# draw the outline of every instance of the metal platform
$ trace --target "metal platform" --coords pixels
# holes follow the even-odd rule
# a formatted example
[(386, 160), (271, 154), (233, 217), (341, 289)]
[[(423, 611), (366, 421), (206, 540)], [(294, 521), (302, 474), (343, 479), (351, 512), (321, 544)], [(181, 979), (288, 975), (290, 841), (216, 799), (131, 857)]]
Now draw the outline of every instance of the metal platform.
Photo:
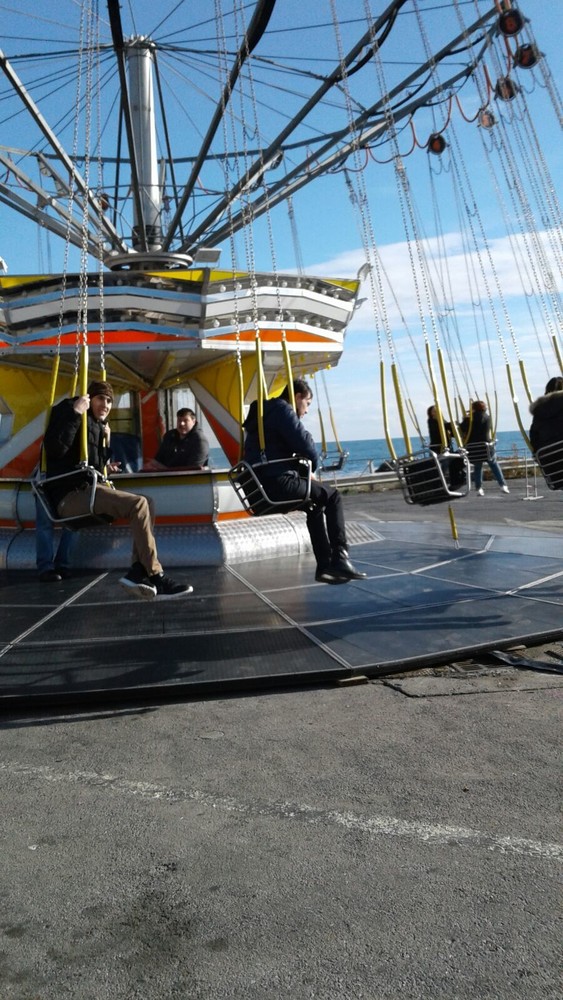
[[(314, 560), (308, 552), (253, 560), (248, 554), (218, 566), (193, 566), (173, 572), (194, 585), (194, 595), (172, 602), (140, 602), (118, 587), (119, 570), (79, 572), (69, 581), (42, 585), (30, 570), (5, 571), (0, 574), (0, 703), (3, 707), (149, 698), (190, 697), (275, 686), (335, 682), (359, 675), (375, 676), (461, 659), (482, 651), (521, 642), (531, 644), (563, 637), (563, 533), (558, 526), (526, 531), (519, 526), (466, 524), (456, 549), (442, 519), (380, 520), (376, 515), (393, 501), (371, 498), (353, 499), (348, 524), (352, 558), (368, 575), (366, 580), (333, 586), (314, 583)], [(524, 518), (530, 507), (519, 508)]]

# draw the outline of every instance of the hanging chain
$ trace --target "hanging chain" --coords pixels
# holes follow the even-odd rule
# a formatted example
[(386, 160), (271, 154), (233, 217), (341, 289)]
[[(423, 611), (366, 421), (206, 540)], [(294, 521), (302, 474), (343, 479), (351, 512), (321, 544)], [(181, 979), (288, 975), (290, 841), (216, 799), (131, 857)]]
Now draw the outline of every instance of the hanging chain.
[[(79, 112), (81, 100), (82, 84), (82, 65), (84, 49), (84, 44), (86, 13), (85, 5), (81, 5), (81, 10), (79, 32), (79, 43), (77, 67), (75, 111), (71, 162), (72, 166), (69, 181), (68, 215), (63, 257), (63, 267), (61, 285), (61, 293), (57, 339), (57, 352), (60, 353), (67, 285), (68, 266), (70, 239), (72, 228), (72, 216), (74, 204), (76, 182), (75, 181), (79, 134)], [(78, 372), (80, 340), (77, 326), (74, 369), (75, 380)]]
[(99, 222), (97, 234), (98, 278), (99, 319), (100, 355), (100, 377), (105, 381), (106, 375), (105, 342), (105, 314), (104, 291), (104, 241), (101, 221), (104, 210), (101, 200), (103, 188), (103, 166), (101, 150), (101, 138), (102, 134), (101, 119), (101, 80), (99, 0), (94, 0), (94, 15), (95, 35), (93, 47), (96, 61), (96, 84), (95, 88), (96, 108), (97, 165), (98, 169), (97, 202), (99, 217)]
[(88, 338), (88, 232), (89, 216), (91, 117), (92, 110), (91, 105), (92, 83), (94, 51), (93, 38), (93, 11), (91, 3), (85, 3), (87, 23), (86, 34), (86, 64), (85, 97), (84, 176), (85, 190), (83, 203), (82, 222), (81, 259), (79, 281), (79, 302), (77, 328), (79, 339), (86, 346)]

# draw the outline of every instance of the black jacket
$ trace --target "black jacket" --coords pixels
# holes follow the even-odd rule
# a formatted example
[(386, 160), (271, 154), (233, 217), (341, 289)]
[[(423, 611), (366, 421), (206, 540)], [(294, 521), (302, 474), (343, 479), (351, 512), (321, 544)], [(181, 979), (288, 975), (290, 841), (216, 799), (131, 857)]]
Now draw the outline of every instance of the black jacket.
[(462, 438), (464, 444), (483, 442), (488, 442), (492, 441), (491, 420), (490, 416), (487, 412), (479, 411), (473, 413), (471, 424), (470, 438), (466, 439), (470, 424), (469, 416), (465, 417), (459, 425)]
[[(58, 476), (76, 469), (81, 460), (80, 452), (82, 415), (74, 411), (73, 406), (75, 399), (66, 399), (53, 407), (43, 442), (43, 446), (46, 457), (46, 472), (47, 478)], [(109, 457), (109, 450), (106, 446), (103, 432), (104, 426), (101, 421), (95, 420), (89, 410), (87, 414), (88, 464), (102, 473)], [(70, 487), (63, 482), (53, 487), (52, 494), (58, 503), (74, 485)]]
[(563, 391), (557, 391), (540, 397), (531, 404), (529, 408), (533, 418), (529, 434), (533, 452), (546, 445), (555, 443), (563, 440)]
[[(439, 422), (435, 417), (428, 417), (428, 421), (429, 443), (430, 447), (435, 453), (440, 454), (443, 449), (442, 440), (440, 435)], [(451, 451), (452, 445), (453, 431), (451, 423), (444, 421), (444, 425), (446, 438), (446, 448)]]
[(159, 462), (170, 468), (176, 468), (192, 466), (196, 467), (207, 466), (209, 459), (209, 444), (206, 437), (196, 424), (182, 439), (176, 428), (165, 433), (155, 458)]
[[(310, 460), (314, 472), (319, 460), (317, 450), (312, 436), (304, 427), (292, 406), (283, 399), (277, 397), (264, 402), (264, 432), (266, 457), (268, 461), (274, 461), (278, 459), (289, 458), (295, 454)], [(246, 432), (245, 443), (245, 459), (251, 464), (258, 464), (261, 460), (258, 426), (257, 404), (255, 400), (250, 407), (244, 426)], [(281, 464), (272, 468), (272, 475), (279, 475), (284, 471)]]

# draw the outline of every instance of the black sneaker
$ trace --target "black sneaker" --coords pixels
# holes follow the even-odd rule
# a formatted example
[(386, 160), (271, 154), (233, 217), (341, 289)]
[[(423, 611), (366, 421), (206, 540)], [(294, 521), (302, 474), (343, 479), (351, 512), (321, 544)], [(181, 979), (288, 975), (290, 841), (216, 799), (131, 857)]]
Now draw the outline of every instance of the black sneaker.
[(57, 571), (53, 569), (44, 571), (39, 574), (39, 581), (43, 583), (50, 582), (60, 582), (62, 579), (62, 575)]
[(193, 592), (193, 588), (191, 585), (178, 583), (164, 573), (152, 575), (149, 580), (150, 584), (154, 587), (157, 600), (170, 600), (185, 597)]
[(134, 596), (143, 599), (153, 600), (156, 595), (156, 588), (151, 582), (144, 567), (140, 562), (136, 562), (131, 567), (127, 573), (118, 580), (119, 584), (129, 591)]

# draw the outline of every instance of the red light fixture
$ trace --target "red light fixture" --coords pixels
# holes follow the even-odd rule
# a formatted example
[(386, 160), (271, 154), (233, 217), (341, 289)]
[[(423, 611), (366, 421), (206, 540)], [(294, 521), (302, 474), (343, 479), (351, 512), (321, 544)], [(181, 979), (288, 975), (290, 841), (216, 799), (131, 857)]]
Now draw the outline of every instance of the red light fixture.
[(510, 8), (502, 13), (499, 18), (498, 25), (500, 32), (506, 37), (512, 37), (522, 30), (525, 22), (523, 16), (517, 8)]
[(531, 68), (536, 65), (542, 55), (538, 50), (536, 45), (527, 43), (518, 47), (514, 55), (513, 65), (518, 68)]
[(427, 151), (436, 155), (441, 155), (447, 147), (447, 144), (442, 134), (438, 133), (434, 133), (429, 136), (427, 147)]
[(479, 118), (479, 125), (486, 129), (490, 129), (496, 124), (496, 120), (494, 115), (489, 109), (481, 111)]
[(495, 94), (496, 98), (506, 102), (511, 101), (516, 97), (519, 92), (518, 86), (512, 81), (510, 77), (502, 77), (497, 80), (495, 88)]

